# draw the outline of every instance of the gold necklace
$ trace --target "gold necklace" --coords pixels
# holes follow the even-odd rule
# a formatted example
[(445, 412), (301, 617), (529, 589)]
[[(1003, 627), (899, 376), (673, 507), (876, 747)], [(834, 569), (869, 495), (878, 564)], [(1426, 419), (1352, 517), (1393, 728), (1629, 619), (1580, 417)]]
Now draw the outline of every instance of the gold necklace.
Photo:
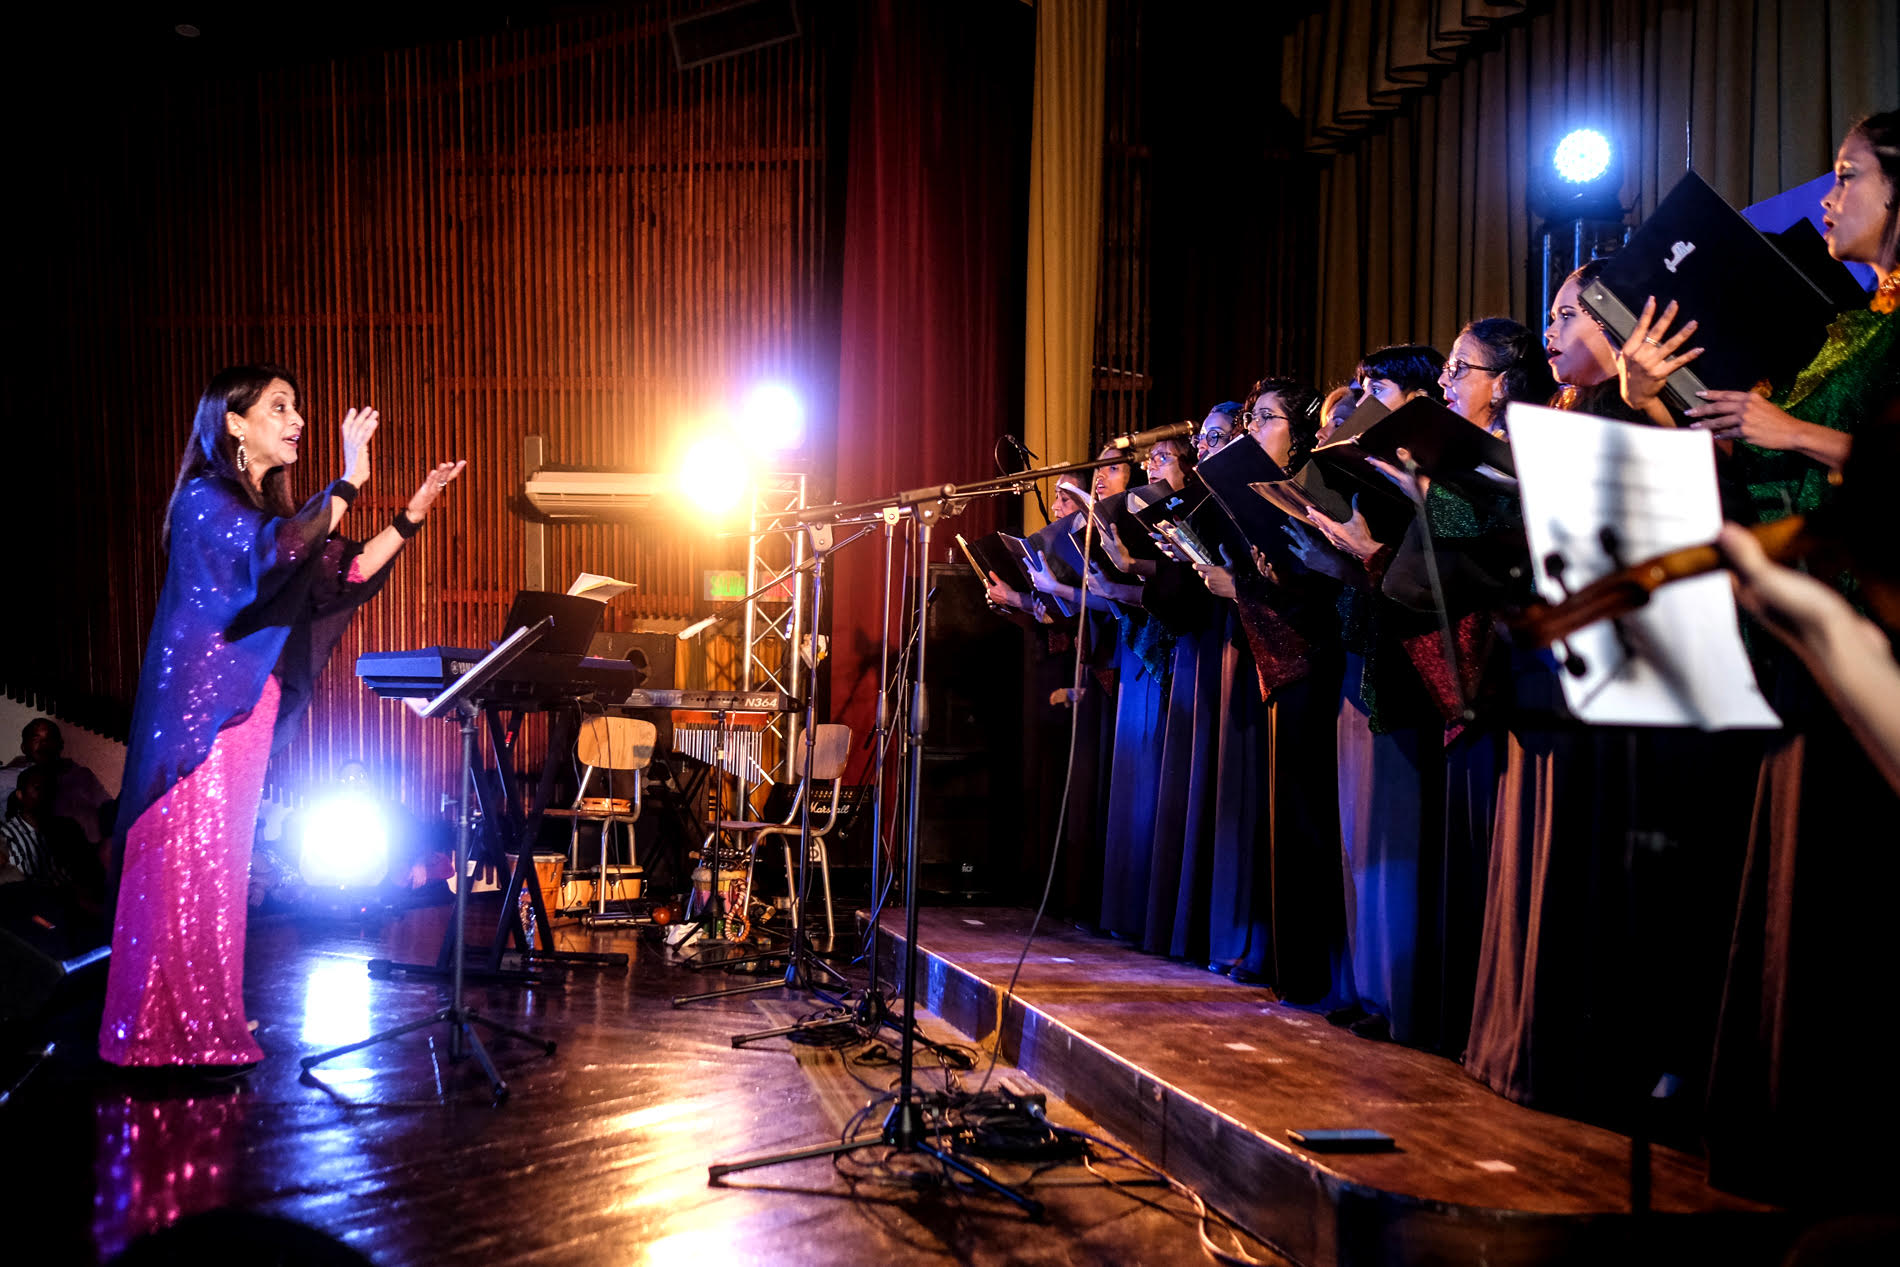
[(1888, 275), (1875, 290), (1870, 306), (1873, 312), (1885, 314), (1894, 312), (1900, 305), (1900, 269), (1896, 269)]

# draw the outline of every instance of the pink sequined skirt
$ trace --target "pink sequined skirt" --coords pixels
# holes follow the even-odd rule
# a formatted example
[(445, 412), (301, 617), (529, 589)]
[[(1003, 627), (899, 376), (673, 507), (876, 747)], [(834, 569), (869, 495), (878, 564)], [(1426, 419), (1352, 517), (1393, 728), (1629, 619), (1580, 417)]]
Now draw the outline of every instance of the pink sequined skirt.
[(232, 1065), (261, 1061), (263, 1054), (248, 1031), (243, 995), (248, 880), (254, 833), (279, 699), (279, 684), (272, 676), (246, 720), (221, 730), (206, 761), (144, 812), (128, 832), (100, 1040), (101, 1058), (121, 1066)]

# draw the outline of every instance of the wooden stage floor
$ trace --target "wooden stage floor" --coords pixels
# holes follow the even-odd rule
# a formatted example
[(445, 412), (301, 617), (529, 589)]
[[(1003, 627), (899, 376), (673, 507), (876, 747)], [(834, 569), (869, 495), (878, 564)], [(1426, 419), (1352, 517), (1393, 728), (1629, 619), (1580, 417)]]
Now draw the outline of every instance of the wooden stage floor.
[[(1032, 1182), (1049, 1213), (1036, 1225), (1002, 1202), (943, 1186), (935, 1169), (909, 1158), (881, 1166), (882, 1148), (838, 1168), (817, 1160), (749, 1173), (710, 1188), (707, 1165), (833, 1138), (895, 1075), (891, 1065), (774, 1040), (735, 1051), (730, 1036), (790, 1022), (817, 1005), (783, 991), (674, 1009), (673, 994), (753, 979), (687, 972), (659, 941), (630, 932), (560, 932), (565, 948), (629, 950), (630, 971), (576, 972), (562, 988), (485, 987), (470, 994), (488, 1015), (558, 1040), (555, 1056), (514, 1041), (492, 1045), (512, 1097), (493, 1106), (473, 1062), (449, 1063), (440, 1026), (342, 1059), (321, 1071), (322, 1086), (300, 1083), (296, 1058), (425, 1015), (441, 1004), (441, 989), (430, 982), (370, 979), (369, 958), (432, 959), (447, 912), (439, 908), (408, 913), (376, 929), (277, 920), (253, 926), (247, 965), (247, 1001), (269, 1059), (241, 1085), (186, 1092), (135, 1085), (71, 1053), (40, 1069), (0, 1112), (8, 1178), (0, 1187), (9, 1262), (69, 1265), (105, 1261), (140, 1235), (197, 1212), (234, 1206), (289, 1217), (328, 1231), (380, 1264), (558, 1265), (865, 1264), (1109, 1264), (1206, 1262), (1188, 1203), (1154, 1187), (1108, 1188), (1077, 1165), (1048, 1169)], [(15, 1050), (0, 1051), (0, 1077), (10, 1082), (21, 1066)], [(996, 1163), (999, 1178), (1029, 1179), (1029, 1166)], [(1087, 1128), (1093, 1125), (1054, 1101), (1051, 1117)], [(946, 1076), (926, 1060), (924, 1085), (941, 1089)], [(1249, 1242), (1254, 1257), (1279, 1265), (1285, 1260)], [(1097, 1167), (1139, 1185), (1132, 1168)], [(925, 1018), (932, 1033), (954, 1040), (947, 1027)], [(83, 1016), (68, 1028), (85, 1047)]]
[[(1699, 1159), (1659, 1146), (1652, 1151), (1653, 1214), (1639, 1220), (1629, 1213), (1630, 1141), (1613, 1132), (1523, 1108), (1489, 1092), (1449, 1060), (1386, 1043), (1368, 1041), (1256, 988), (1051, 921), (1043, 921), (1006, 1016), (1001, 997), (1030, 925), (1029, 911), (927, 908), (919, 925), (921, 1003), (979, 1043), (1003, 1042), (1003, 1057), (1125, 1140), (1248, 1229), (1304, 1263), (1517, 1262), (1779, 1262), (1797, 1230), (1789, 1216), (1707, 1188)], [(1368, 1126), (1396, 1138), (1395, 1152), (1345, 1155), (1305, 1153), (1287, 1139), (1289, 1129)], [(901, 946), (901, 912), (883, 920), (887, 962)]]

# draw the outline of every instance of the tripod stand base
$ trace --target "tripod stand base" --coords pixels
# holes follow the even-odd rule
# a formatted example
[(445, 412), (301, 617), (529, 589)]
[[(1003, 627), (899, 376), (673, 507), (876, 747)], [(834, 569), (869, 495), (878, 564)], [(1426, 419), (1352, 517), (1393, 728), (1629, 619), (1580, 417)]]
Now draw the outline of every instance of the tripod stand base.
[(542, 1047), (547, 1055), (553, 1055), (557, 1046), (555, 1042), (500, 1024), (470, 1009), (451, 1006), (442, 1008), (430, 1016), (383, 1031), (360, 1041), (299, 1059), (303, 1080), (317, 1082), (311, 1072), (315, 1067), (336, 1057), (373, 1046), (437, 1024), (450, 1025), (450, 1056), (452, 1060), (462, 1059), (464, 1042), (473, 1053), (488, 1079), (493, 1097), (496, 1101), (505, 1100), (509, 1094), (507, 1083), (500, 1077), (475, 1027), (483, 1027), (495, 1034), (517, 1038)]
[(842, 1142), (834, 1142), (708, 1166), (709, 1186), (721, 1186), (728, 1176), (756, 1169), (811, 1159), (834, 1158), (874, 1147), (889, 1147), (896, 1152), (925, 1156), (971, 1180), (986, 1192), (1009, 1200), (1033, 1219), (1041, 1219), (1045, 1209), (1039, 1201), (998, 1181), (983, 1170), (926, 1141), (930, 1129), (924, 1124), (921, 1106), (913, 1099), (896, 1103), (878, 1133)]
[[(440, 980), (449, 980), (452, 969), (433, 963), (413, 963), (371, 958), (367, 964), (368, 975), (376, 979), (388, 979), (394, 976), (401, 976)], [(464, 973), (468, 979), (488, 984), (543, 985), (552, 983), (552, 978), (540, 974), (528, 968), (490, 970), (479, 965), (465, 966)]]
[[(744, 986), (677, 996), (671, 1001), (675, 1007), (701, 1001), (738, 996), (778, 989), (788, 989), (813, 995), (827, 1004), (837, 1006), (837, 1001), (825, 993), (812, 969), (820, 970), (841, 984), (849, 985), (848, 979), (832, 967), (808, 952), (800, 955), (788, 950), (768, 957), (781, 957), (788, 959), (786, 971), (781, 978), (762, 981)], [(734, 964), (767, 957), (755, 956), (743, 961), (735, 959)], [(734, 1046), (743, 1045), (735, 1039)]]

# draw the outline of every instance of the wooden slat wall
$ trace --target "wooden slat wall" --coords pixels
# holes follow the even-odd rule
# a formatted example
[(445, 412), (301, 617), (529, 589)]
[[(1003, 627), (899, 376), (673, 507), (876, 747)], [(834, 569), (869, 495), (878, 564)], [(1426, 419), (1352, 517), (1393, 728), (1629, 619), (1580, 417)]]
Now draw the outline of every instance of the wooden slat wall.
[[(46, 696), (130, 701), (164, 569), (156, 534), (198, 390), (220, 365), (268, 356), (301, 373), (310, 428), (294, 485), (306, 495), (338, 472), (340, 415), (359, 402), (382, 410), (371, 484), (344, 529), (367, 537), (403, 504), (429, 462), (465, 456), (472, 465), (401, 559), (385, 594), (359, 614), (325, 677), (304, 735), (273, 766), (273, 780), (293, 790), (360, 756), (413, 808), (431, 814), (451, 781), (453, 734), (368, 695), (350, 671), (357, 652), (490, 639), (524, 573), (521, 526), (504, 505), (520, 481), (520, 438), (545, 433), (551, 460), (666, 471), (698, 421), (768, 374), (812, 384), (816, 398), (835, 398), (817, 329), (837, 298), (824, 292), (826, 42), (813, 36), (681, 73), (673, 67), (664, 18), (706, 5), (655, 4), (487, 38), (174, 84), (101, 123), (96, 140), (47, 177), (63, 207), (43, 263), (48, 381), (85, 386), (62, 394), (54, 511), (73, 526), (55, 569), (87, 580), (6, 673)], [(690, 619), (702, 567), (742, 566), (743, 542), (716, 540), (695, 525), (552, 529), (551, 583), (588, 569), (639, 581), (640, 591), (614, 604), (612, 627)]]
[(1142, 31), (1147, 19), (1145, 0), (1109, 0), (1108, 37), (1106, 51), (1102, 223), (1090, 432), (1092, 454), (1110, 438), (1149, 427), (1148, 411), (1152, 384), (1149, 324), (1151, 317), (1151, 156), (1143, 131), (1143, 96)]

